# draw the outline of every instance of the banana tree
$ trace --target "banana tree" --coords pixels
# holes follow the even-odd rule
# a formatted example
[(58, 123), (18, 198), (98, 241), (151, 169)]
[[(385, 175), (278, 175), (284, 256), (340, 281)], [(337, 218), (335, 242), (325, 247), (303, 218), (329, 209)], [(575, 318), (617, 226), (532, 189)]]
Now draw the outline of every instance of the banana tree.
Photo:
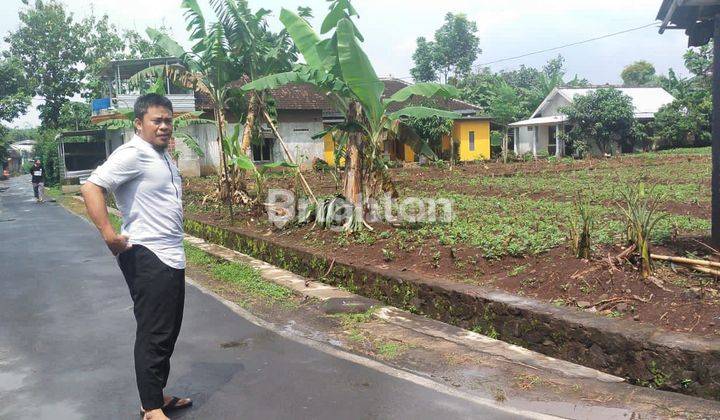
[[(395, 112), (390, 111), (391, 105), (402, 104), (415, 97), (438, 98), (450, 99), (459, 95), (454, 86), (432, 83), (420, 83), (403, 88), (388, 98), (383, 98), (384, 86), (361, 46), (363, 38), (352, 20), (357, 13), (348, 0), (336, 0), (331, 2), (330, 9), (321, 26), (321, 34), (329, 34), (322, 40), (304, 18), (286, 9), (282, 9), (280, 19), (306, 63), (295, 65), (293, 70), (260, 78), (243, 86), (244, 91), (265, 91), (290, 83), (308, 83), (316, 86), (345, 117), (345, 122), (331, 128), (322, 134), (330, 133), (346, 139), (345, 175), (343, 182), (344, 196), (357, 208), (363, 208), (365, 199), (394, 189), (387, 166), (382, 157), (385, 142), (391, 140), (409, 143), (420, 153), (434, 158), (434, 153), (405, 122), (412, 117), (438, 116), (453, 119), (461, 117), (457, 113), (421, 106), (407, 106)], [(357, 230), (365, 224), (363, 219), (347, 225), (349, 230)]]
[[(204, 153), (197, 140), (189, 133), (180, 129), (189, 127), (193, 125), (210, 124), (214, 123), (214, 121), (202, 118), (203, 111), (193, 111), (191, 112), (185, 112), (178, 115), (173, 118), (173, 136), (175, 140), (180, 140), (192, 151), (200, 157), (204, 157)], [(95, 125), (109, 130), (126, 129), (133, 129), (134, 110), (130, 109), (119, 109), (117, 113), (111, 118), (95, 123)]]
[[(218, 134), (217, 140), (221, 159), (221, 174), (218, 186), (219, 199), (229, 204), (232, 217), (232, 206), (236, 191), (245, 189), (242, 169), (228, 160), (226, 147), (229, 143), (225, 140), (229, 115), (233, 113), (242, 120), (249, 120), (250, 132), (256, 131), (254, 117), (249, 117), (248, 109), (255, 106), (248, 106), (246, 95), (237, 88), (237, 80), (249, 81), (254, 78), (258, 68), (266, 68), (270, 72), (286, 70), (295, 59), (295, 54), (286, 35), (270, 33), (264, 20), (269, 11), (262, 9), (253, 13), (245, 0), (210, 0), (218, 21), (208, 24), (196, 0), (183, 0), (182, 6), (190, 35), (190, 41), (194, 43), (190, 51), (185, 51), (178, 43), (159, 31), (149, 28), (147, 32), (151, 39), (166, 50), (170, 55), (180, 58), (181, 64), (152, 66), (131, 77), (131, 83), (140, 83), (149, 77), (168, 76), (174, 84), (195, 91), (207, 99), (211, 107)], [(243, 149), (247, 153), (249, 149), (249, 142)]]

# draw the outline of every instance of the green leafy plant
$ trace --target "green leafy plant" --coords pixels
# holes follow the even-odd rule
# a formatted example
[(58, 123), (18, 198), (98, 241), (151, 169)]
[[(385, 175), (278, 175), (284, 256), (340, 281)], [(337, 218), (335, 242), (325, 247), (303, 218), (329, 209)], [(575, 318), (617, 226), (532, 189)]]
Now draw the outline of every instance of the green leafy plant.
[[(236, 192), (245, 190), (242, 170), (233, 164), (239, 160), (230, 161), (227, 156), (237, 148), (227, 140), (227, 123), (229, 114), (240, 117), (245, 126), (240, 147), (242, 154), (249, 155), (251, 135), (258, 132), (258, 122), (255, 117), (260, 110), (256, 94), (248, 98), (238, 87), (238, 81), (250, 81), (267, 74), (288, 70), (296, 59), (296, 49), (291, 45), (287, 32), (274, 33), (269, 30), (265, 18), (271, 12), (263, 8), (253, 13), (246, 1), (211, 0), (210, 4), (215, 12), (216, 21), (209, 24), (196, 0), (183, 0), (182, 5), (193, 45), (190, 51), (186, 51), (166, 34), (153, 28), (147, 30), (149, 37), (173, 56), (180, 58), (181, 64), (152, 66), (139, 72), (129, 80), (134, 85), (140, 85), (148, 78), (167, 77), (175, 84), (194, 91), (205, 96), (213, 109), (213, 119), (217, 129), (221, 161), (221, 175), (218, 181), (218, 198), (223, 202), (227, 202), (232, 217), (232, 203), (244, 196)], [(240, 138), (233, 136), (235, 143)]]
[[(298, 168), (297, 164), (284, 161), (267, 163), (258, 166), (246, 155), (241, 153), (228, 156), (232, 165), (246, 171), (252, 173), (255, 181), (255, 203), (259, 202), (266, 194), (266, 182), (269, 171), (276, 168)], [(236, 146), (240, 144), (236, 141), (239, 135), (239, 129), (238, 127), (230, 138)], [(237, 153), (231, 146), (230, 150)]]
[(644, 183), (641, 182), (635, 185), (628, 185), (623, 189), (618, 192), (622, 200), (617, 204), (626, 217), (627, 225), (627, 238), (630, 244), (635, 246), (641, 258), (641, 273), (644, 279), (648, 279), (652, 274), (652, 262), (650, 256), (650, 240), (653, 230), (656, 226), (666, 215), (659, 212), (658, 207), (660, 200), (658, 196), (654, 194), (655, 186), (646, 188)]
[[(280, 19), (306, 63), (297, 65), (292, 70), (257, 79), (243, 86), (244, 91), (265, 91), (290, 83), (309, 83), (325, 93), (330, 101), (344, 116), (344, 122), (331, 127), (318, 135), (333, 134), (345, 147), (346, 155), (343, 194), (357, 208), (363, 210), (363, 200), (387, 192), (398, 195), (382, 157), (385, 143), (393, 140), (409, 144), (417, 153), (436, 158), (426, 142), (422, 140), (408, 124), (410, 118), (423, 118), (435, 116), (452, 119), (458, 118), (460, 114), (421, 106), (410, 106), (391, 112), (389, 106), (404, 103), (414, 97), (445, 98), (457, 97), (459, 93), (455, 87), (433, 83), (420, 83), (403, 88), (388, 98), (383, 99), (384, 84), (377, 76), (371, 63), (361, 46), (363, 38), (351, 18), (358, 15), (349, 0), (333, 0), (330, 6), (330, 11), (322, 23), (321, 34), (334, 33), (326, 39), (321, 39), (305, 19), (286, 9), (282, 10)], [(354, 231), (368, 226), (363, 217), (353, 216), (345, 228)]]
[(587, 259), (591, 258), (591, 234), (597, 214), (592, 207), (589, 195), (582, 197), (578, 196), (573, 204), (574, 213), (569, 222), (568, 237), (573, 254), (578, 258)]

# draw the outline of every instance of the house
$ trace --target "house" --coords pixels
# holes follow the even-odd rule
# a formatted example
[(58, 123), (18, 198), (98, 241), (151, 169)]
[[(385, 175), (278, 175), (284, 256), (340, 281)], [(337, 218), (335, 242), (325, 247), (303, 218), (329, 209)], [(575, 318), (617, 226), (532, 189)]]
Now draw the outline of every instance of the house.
[[(92, 106), (91, 123), (96, 124), (119, 117), (118, 111), (122, 109), (133, 109), (136, 99), (142, 94), (139, 88), (130, 85), (129, 80), (133, 75), (146, 68), (157, 65), (167, 65), (178, 64), (180, 60), (174, 57), (159, 57), (161, 58), (121, 60), (111, 61), (101, 75), (103, 97), (92, 100)], [(194, 91), (175, 86), (166, 76), (164, 81), (165, 95), (173, 105), (173, 111), (176, 116), (183, 113), (196, 110), (200, 99)], [(184, 175), (197, 176), (201, 174), (202, 159), (182, 143), (177, 143), (175, 147), (179, 153), (178, 168)], [(131, 128), (104, 130), (109, 153), (124, 143), (130, 140), (134, 134)]]
[[(343, 116), (334, 109), (325, 95), (316, 90), (313, 86), (304, 84), (289, 84), (270, 91), (278, 113), (278, 130), (285, 141), (294, 146), (289, 148), (300, 163), (308, 164), (316, 157), (321, 158), (331, 165), (335, 162), (334, 156), (335, 144), (331, 135), (325, 135), (321, 141), (313, 140), (312, 136), (335, 124), (343, 122)], [(451, 149), (451, 137), (457, 145), (460, 160), (468, 161), (490, 158), (490, 118), (477, 115), (482, 111), (480, 107), (463, 101), (453, 100), (437, 100), (431, 105), (438, 108), (455, 111), (463, 117), (454, 121), (452, 133), (442, 140), (442, 149), (448, 153)], [(407, 162), (415, 162), (418, 158), (410, 146), (396, 141), (388, 141), (385, 145), (384, 153), (387, 158)], [(403, 88), (412, 84), (396, 78), (381, 78), (385, 86), (384, 96), (388, 97)], [(411, 99), (407, 102), (402, 104), (393, 103), (389, 109), (390, 113), (406, 106), (420, 104), (419, 99)], [(274, 148), (273, 135), (268, 135), (265, 140), (269, 148)], [(281, 160), (285, 157), (276, 151), (273, 155), (275, 160)], [(252, 153), (257, 161), (258, 156)]]
[[(271, 91), (277, 113), (277, 128), (293, 158), (303, 167), (309, 167), (316, 158), (320, 158), (334, 165), (334, 142), (329, 134), (320, 140), (312, 137), (331, 125), (343, 122), (343, 116), (334, 109), (327, 96), (316, 90), (311, 84), (289, 84)], [(136, 99), (142, 94), (139, 88), (130, 86), (129, 79), (138, 72), (153, 65), (179, 63), (177, 58), (166, 57), (153, 59), (112, 61), (102, 76), (105, 88), (103, 97), (93, 100), (91, 122), (98, 123), (117, 118), (121, 109), (132, 108)], [(433, 106), (454, 111), (463, 116), (454, 123), (453, 132), (442, 141), (443, 150), (449, 152), (452, 138), (461, 160), (489, 159), (490, 155), (490, 118), (478, 115), (482, 108), (459, 100), (437, 101)], [(204, 155), (199, 156), (181, 142), (177, 142), (174, 147), (179, 154), (178, 167), (184, 176), (196, 176), (216, 173), (221, 164), (217, 140), (217, 129), (211, 124), (189, 126), (182, 129), (195, 138)], [(176, 114), (195, 110), (210, 111), (211, 107), (208, 99), (199, 94), (174, 86), (167, 78), (164, 83)], [(258, 163), (281, 161), (286, 160), (285, 153), (269, 127), (264, 125), (261, 133), (262, 141), (252, 145), (252, 159)], [(384, 146), (387, 158), (410, 162), (419, 159), (409, 146), (390, 141)], [(110, 152), (131, 138), (133, 134), (132, 128), (105, 129)], [(386, 98), (410, 84), (399, 79), (388, 78), (384, 80)], [(232, 133), (238, 125), (237, 117), (229, 116), (227, 130)], [(398, 110), (407, 104), (392, 104), (390, 111)], [(420, 100), (410, 99), (410, 104), (418, 104)], [(206, 118), (213, 118), (209, 111)]]
[[(543, 101), (528, 119), (510, 124), (509, 127), (513, 129), (514, 147), (515, 154), (522, 155), (529, 153), (536, 157), (544, 152), (551, 156), (564, 156), (566, 151), (564, 142), (560, 133), (569, 131), (569, 122), (567, 116), (562, 113), (561, 109), (570, 105), (577, 96), (585, 95), (598, 89), (599, 88), (555, 88)], [(616, 88), (631, 98), (634, 108), (634, 114), (636, 119), (642, 122), (652, 121), (656, 112), (663, 106), (673, 101), (673, 96), (663, 89), (658, 87), (621, 88)]]

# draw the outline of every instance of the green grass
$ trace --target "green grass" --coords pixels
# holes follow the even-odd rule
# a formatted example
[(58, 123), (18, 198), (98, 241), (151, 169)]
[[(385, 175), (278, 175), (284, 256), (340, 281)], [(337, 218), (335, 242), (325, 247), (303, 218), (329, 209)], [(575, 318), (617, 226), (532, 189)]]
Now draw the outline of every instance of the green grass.
[(53, 186), (49, 187), (45, 187), (45, 193), (50, 196), (54, 198), (60, 197), (63, 194), (60, 186)]
[(120, 232), (121, 230), (122, 223), (122, 219), (119, 217), (111, 213), (108, 214), (111, 225), (112, 225), (116, 232)]
[(340, 320), (341, 324), (346, 328), (351, 328), (361, 324), (369, 322), (373, 317), (373, 315), (376, 309), (375, 308), (371, 308), (364, 312), (349, 314), (333, 314), (332, 317)]
[(381, 342), (376, 345), (376, 349), (377, 353), (381, 358), (386, 359), (393, 359), (399, 356), (403, 353), (408, 349), (407, 345), (395, 342)]
[(245, 264), (221, 260), (190, 244), (185, 242), (186, 257), (188, 262), (192, 265), (203, 268), (215, 279), (233, 286), (243, 293), (248, 295), (253, 298), (257, 298), (269, 303), (280, 303), (287, 305), (294, 306), (292, 300), (290, 299), (293, 295), (289, 289), (263, 279), (257, 270)]

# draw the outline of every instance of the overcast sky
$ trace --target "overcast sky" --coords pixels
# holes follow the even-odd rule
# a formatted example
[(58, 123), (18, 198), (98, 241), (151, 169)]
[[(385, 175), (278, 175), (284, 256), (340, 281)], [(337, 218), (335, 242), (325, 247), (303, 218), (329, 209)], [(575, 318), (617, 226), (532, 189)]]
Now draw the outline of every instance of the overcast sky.
[[(464, 13), (478, 25), (482, 53), (476, 63), (481, 64), (637, 27), (654, 22), (661, 0), (558, 0), (551, 2), (532, 0), (456, 0), (434, 1), (402, 0), (354, 0), (354, 4), (360, 15), (358, 26), (365, 37), (365, 48), (380, 76), (408, 77), (417, 36), (432, 37), (447, 12)], [(659, 36), (656, 26), (639, 30), (580, 45), (491, 65), (493, 70), (518, 68), (521, 64), (538, 67), (559, 53), (565, 57), (569, 78), (576, 74), (594, 84), (619, 83), (622, 67), (636, 60), (643, 59), (652, 62), (659, 73), (666, 73), (670, 67), (686, 75), (682, 59), (688, 40), (681, 31), (669, 31)], [(170, 27), (175, 38), (182, 43), (187, 37), (179, 0), (94, 0), (95, 15), (107, 13), (117, 26), (141, 31), (164, 24)], [(278, 17), (281, 6), (293, 9), (301, 5), (312, 7), (316, 17), (312, 23), (319, 25), (329, 3), (323, 0), (249, 0), (252, 8), (264, 7), (274, 12), (269, 20), (273, 28), (280, 28)], [(0, 32), (4, 35), (19, 27), (18, 12), (23, 6), (20, 0), (1, 0), (0, 5)], [(77, 19), (89, 15), (88, 0), (63, 0)], [(33, 126), (38, 124), (37, 113), (34, 109), (13, 122), (12, 126)], [(207, 0), (199, 0), (208, 17), (210, 12)]]

